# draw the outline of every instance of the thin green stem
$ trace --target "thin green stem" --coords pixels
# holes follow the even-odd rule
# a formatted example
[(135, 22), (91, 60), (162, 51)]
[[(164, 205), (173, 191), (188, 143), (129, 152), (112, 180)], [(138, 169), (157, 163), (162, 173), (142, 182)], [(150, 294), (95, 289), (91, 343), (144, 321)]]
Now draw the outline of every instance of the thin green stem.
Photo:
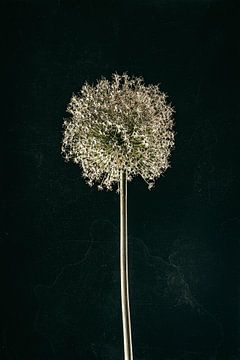
[(132, 342), (131, 325), (130, 311), (129, 296), (128, 271), (128, 247), (127, 224), (127, 175), (126, 171), (122, 170), (120, 176), (120, 269), (121, 291), (121, 296), (122, 318), (123, 332), (124, 354), (124, 360), (133, 360)]

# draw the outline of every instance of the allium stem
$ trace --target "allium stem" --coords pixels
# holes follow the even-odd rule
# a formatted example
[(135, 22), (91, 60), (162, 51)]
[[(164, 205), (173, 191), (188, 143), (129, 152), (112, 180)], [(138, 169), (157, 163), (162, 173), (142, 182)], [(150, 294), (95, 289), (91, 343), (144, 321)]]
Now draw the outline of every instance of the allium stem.
[(127, 175), (125, 170), (121, 170), (120, 179), (120, 269), (121, 291), (121, 296), (122, 318), (123, 333), (124, 353), (124, 360), (133, 360), (132, 342), (131, 327), (130, 311), (129, 296), (128, 273), (128, 247), (127, 224)]

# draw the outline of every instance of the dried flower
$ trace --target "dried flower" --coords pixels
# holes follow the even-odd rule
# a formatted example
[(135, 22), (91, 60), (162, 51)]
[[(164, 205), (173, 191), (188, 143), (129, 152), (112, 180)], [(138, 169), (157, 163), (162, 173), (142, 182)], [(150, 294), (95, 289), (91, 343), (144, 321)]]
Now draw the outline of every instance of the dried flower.
[(67, 109), (70, 117), (65, 120), (63, 126), (64, 130), (63, 134), (62, 153), (67, 161), (72, 160), (82, 168), (83, 175), (89, 185), (98, 184), (98, 188), (112, 190), (114, 184), (119, 184), (121, 170), (125, 169), (127, 173), (127, 180), (131, 181), (134, 176), (141, 175), (148, 185), (149, 189), (154, 185), (155, 181), (169, 166), (169, 156), (174, 143), (173, 120), (172, 115), (174, 110), (166, 101), (166, 94), (160, 91), (158, 85), (144, 85), (143, 77), (130, 77), (125, 73), (121, 75), (114, 73), (110, 82), (103, 76), (95, 86), (85, 83), (79, 93), (73, 95)]

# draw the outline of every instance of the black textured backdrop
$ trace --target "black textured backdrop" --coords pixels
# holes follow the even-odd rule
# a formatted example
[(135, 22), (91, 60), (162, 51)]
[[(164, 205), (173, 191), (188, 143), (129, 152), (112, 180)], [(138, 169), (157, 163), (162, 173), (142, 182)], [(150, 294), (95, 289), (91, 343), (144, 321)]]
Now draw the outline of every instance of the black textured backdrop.
[(79, 168), (73, 164), (66, 164), (61, 156), (62, 123), (66, 107), (73, 91), (77, 91), (85, 80), (91, 82), (103, 75), (108, 77), (115, 71), (144, 76), (145, 83), (161, 83), (176, 111), (176, 145), (172, 158), (172, 167), (158, 181), (154, 190), (148, 191), (145, 183), (139, 177), (129, 184), (129, 213), (130, 289), (135, 360), (240, 360), (239, 335), (239, 214), (238, 210), (239, 140), (239, 1), (187, 0), (183, 1), (161, 0), (49, 1), (21, 0), (4, 2), (1, 8), (1, 23), (4, 27), (4, 43), (1, 55), (4, 82), (1, 87), (3, 91), (1, 143), (4, 155), (3, 215), (4, 223), (1, 227), (1, 331), (0, 360), (123, 360), (119, 280), (119, 196), (112, 192), (100, 192), (84, 183)]

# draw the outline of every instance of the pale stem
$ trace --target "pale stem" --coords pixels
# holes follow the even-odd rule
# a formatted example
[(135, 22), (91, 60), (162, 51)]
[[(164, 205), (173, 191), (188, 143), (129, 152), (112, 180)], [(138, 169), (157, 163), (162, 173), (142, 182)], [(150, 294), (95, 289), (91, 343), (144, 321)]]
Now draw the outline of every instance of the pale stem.
[(120, 270), (121, 292), (122, 321), (123, 331), (124, 355), (124, 360), (133, 360), (132, 341), (131, 326), (130, 311), (129, 296), (128, 273), (128, 247), (127, 224), (127, 176), (126, 171), (122, 170), (120, 176)]

